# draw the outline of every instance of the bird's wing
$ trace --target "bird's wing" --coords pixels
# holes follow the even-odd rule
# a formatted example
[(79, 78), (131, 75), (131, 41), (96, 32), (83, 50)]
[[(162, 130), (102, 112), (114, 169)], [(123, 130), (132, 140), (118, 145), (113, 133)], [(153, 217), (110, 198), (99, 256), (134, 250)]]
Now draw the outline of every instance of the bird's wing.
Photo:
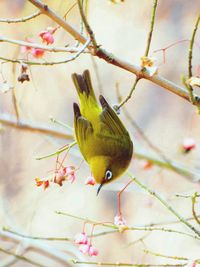
[(112, 109), (103, 96), (100, 96), (99, 99), (103, 110), (102, 111), (100, 115), (100, 121), (105, 125), (101, 127), (106, 130), (109, 134), (110, 131), (111, 136), (118, 136), (120, 139), (120, 136), (125, 136), (123, 135), (129, 136), (127, 131), (123, 124), (114, 110)]
[(80, 149), (85, 159), (87, 160), (87, 154), (85, 150), (85, 147), (87, 147), (88, 140), (89, 140), (93, 133), (93, 128), (90, 122), (81, 115), (79, 107), (75, 102), (74, 104), (74, 124), (76, 139)]

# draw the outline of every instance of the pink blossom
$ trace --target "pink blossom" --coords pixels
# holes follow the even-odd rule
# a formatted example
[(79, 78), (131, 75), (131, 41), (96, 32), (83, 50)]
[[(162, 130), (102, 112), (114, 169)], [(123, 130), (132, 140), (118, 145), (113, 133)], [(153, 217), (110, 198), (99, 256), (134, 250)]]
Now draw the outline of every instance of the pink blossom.
[(43, 56), (45, 52), (43, 49), (37, 48), (32, 48), (31, 53), (35, 58), (39, 58), (43, 57)]
[(42, 39), (42, 41), (48, 45), (48, 44), (52, 44), (54, 43), (54, 39), (53, 35), (57, 28), (48, 27), (47, 30), (43, 31), (40, 32), (39, 35)]
[(60, 169), (56, 170), (55, 175), (55, 177), (54, 182), (60, 184), (58, 185), (62, 186), (62, 183), (66, 180), (72, 181), (70, 182), (73, 183), (76, 177), (75, 176), (75, 167), (73, 166), (68, 166), (66, 167), (61, 167)]
[(44, 32), (40, 32), (39, 35), (42, 39), (44, 43), (45, 41), (47, 45), (50, 44), (54, 43), (54, 37), (53, 36), (50, 32), (46, 31), (42, 31)]
[(183, 142), (183, 149), (186, 151), (184, 152), (188, 152), (196, 147), (196, 141), (192, 138), (185, 138)]
[(85, 183), (87, 185), (95, 185), (96, 183), (95, 179), (93, 178), (95, 177), (90, 176), (86, 178)]
[(117, 226), (126, 226), (126, 222), (122, 215), (116, 215), (114, 218), (114, 224)]
[(79, 244), (84, 245), (88, 244), (88, 238), (85, 232), (80, 233), (76, 234), (76, 235), (74, 240), (76, 244)]
[(89, 246), (88, 255), (91, 256), (97, 256), (99, 252), (98, 251), (96, 248), (91, 245)]
[(79, 251), (83, 253), (84, 254), (88, 253), (89, 251), (89, 249), (90, 245), (86, 244), (81, 244), (79, 247)]

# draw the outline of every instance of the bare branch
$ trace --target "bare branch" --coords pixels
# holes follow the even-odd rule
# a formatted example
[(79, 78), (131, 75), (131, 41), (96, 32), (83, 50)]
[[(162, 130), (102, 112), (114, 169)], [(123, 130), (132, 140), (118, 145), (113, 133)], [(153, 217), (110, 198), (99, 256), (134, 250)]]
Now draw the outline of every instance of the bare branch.
[(48, 126), (50, 125), (43, 125), (45, 124), (39, 125), (41, 124), (35, 124), (29, 121), (20, 119), (20, 120), (16, 121), (18, 120), (13, 116), (6, 114), (0, 114), (0, 123), (1, 123), (7, 126), (15, 128), (21, 130), (29, 131), (30, 132), (41, 133), (55, 136), (55, 137), (67, 139), (73, 139), (73, 136), (64, 132), (58, 131), (53, 127)]
[[(0, 42), (5, 42), (14, 44), (18, 45), (23, 46), (34, 48), (38, 48), (46, 51), (55, 52), (68, 52), (72, 53), (79, 52), (80, 49), (75, 47), (57, 47), (44, 45), (36, 43), (33, 43), (25, 41), (10, 39), (6, 37), (0, 36)], [(86, 41), (87, 43), (87, 40)]]
[(150, 26), (150, 30), (148, 36), (147, 45), (145, 53), (145, 56), (148, 56), (151, 42), (153, 31), (155, 19), (155, 17), (157, 5), (158, 0), (154, 0), (154, 4), (152, 9), (152, 13)]
[(34, 18), (35, 18), (41, 14), (41, 12), (39, 11), (36, 12), (28, 16), (22, 18), (14, 19), (6, 19), (8, 18), (4, 19), (0, 19), (0, 22), (5, 23), (18, 23), (25, 22)]

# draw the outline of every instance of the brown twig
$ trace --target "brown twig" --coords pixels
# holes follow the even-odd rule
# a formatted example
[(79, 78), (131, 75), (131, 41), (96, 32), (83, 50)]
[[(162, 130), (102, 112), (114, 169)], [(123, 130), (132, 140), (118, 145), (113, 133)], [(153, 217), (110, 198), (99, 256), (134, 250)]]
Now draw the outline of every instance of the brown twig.
[(82, 5), (81, 0), (77, 0), (80, 13), (83, 23), (88, 34), (90, 38), (93, 45), (94, 54), (96, 54), (96, 53), (98, 46), (93, 32), (90, 26), (84, 13), (83, 7), (83, 3)]

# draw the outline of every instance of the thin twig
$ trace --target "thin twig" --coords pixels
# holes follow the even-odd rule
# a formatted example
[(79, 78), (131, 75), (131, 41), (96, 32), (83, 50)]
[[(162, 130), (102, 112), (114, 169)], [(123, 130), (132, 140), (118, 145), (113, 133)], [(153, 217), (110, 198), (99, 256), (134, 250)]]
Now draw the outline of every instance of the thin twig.
[[(147, 58), (149, 51), (150, 47), (152, 38), (153, 30), (155, 19), (156, 9), (158, 0), (154, 0), (154, 4), (152, 10), (152, 14), (150, 26), (150, 30), (149, 32), (147, 41), (147, 45), (144, 56), (146, 56)], [(138, 83), (140, 79), (140, 76), (136, 76), (135, 81), (130, 91), (129, 90), (129, 94), (124, 98), (126, 99), (122, 100), (118, 106), (118, 109), (122, 107), (124, 104), (128, 102), (128, 101), (132, 96), (132, 95), (135, 90)]]
[[(144, 251), (146, 254), (150, 254), (155, 256), (171, 259), (185, 261), (191, 261), (191, 259), (185, 257), (175, 256), (171, 256), (158, 253), (153, 252), (148, 250), (144, 250)], [(198, 259), (197, 261), (195, 260), (194, 260), (197, 264), (198, 263)]]
[(188, 78), (191, 78), (193, 76), (192, 73), (192, 64), (193, 52), (194, 40), (195, 42), (195, 37), (198, 27), (200, 20), (200, 14), (199, 14), (195, 24), (195, 26), (193, 30), (192, 35), (189, 46), (188, 61)]
[(16, 117), (14, 117), (8, 114), (0, 114), (0, 123), (1, 123), (7, 126), (15, 128), (21, 130), (23, 130), (31, 132), (40, 133), (50, 135), (52, 135), (56, 137), (61, 138), (72, 140), (73, 139), (73, 135), (65, 133), (65, 132), (58, 131), (57, 129), (48, 125), (40, 124), (35, 124), (29, 121), (21, 119), (17, 121)]
[(194, 218), (196, 222), (200, 225), (200, 220), (197, 215), (195, 209), (196, 197), (197, 199), (198, 195), (196, 191), (192, 197), (192, 213)]
[(134, 154), (134, 156), (138, 159), (142, 159), (146, 160), (154, 165), (173, 171), (188, 179), (189, 181), (198, 182), (200, 178), (200, 175), (198, 171), (196, 173), (194, 170), (194, 172), (178, 165), (177, 163), (170, 161), (170, 163), (159, 159), (149, 155), (147, 153), (143, 153), (139, 151), (135, 151)]
[[(199, 14), (196, 22), (195, 25), (192, 35), (189, 45), (188, 62), (188, 79), (192, 77), (192, 65), (193, 49), (195, 37), (198, 27), (200, 20), (200, 14)], [(192, 104), (196, 105), (195, 99), (193, 93), (193, 88), (190, 84), (186, 84), (186, 89), (187, 87), (190, 98)], [(200, 111), (200, 108), (199, 109)]]
[(36, 12), (28, 16), (21, 18), (16, 19), (14, 18), (10, 19), (6, 18), (4, 19), (0, 19), (0, 22), (5, 23), (18, 23), (25, 22), (32, 19), (37, 17), (37, 16), (41, 15), (41, 12), (39, 11)]
[(154, 0), (153, 8), (152, 9), (152, 13), (150, 26), (150, 30), (148, 35), (147, 46), (145, 51), (145, 55), (147, 58), (150, 48), (150, 46), (152, 38), (153, 31), (155, 19), (156, 9), (158, 0)]
[[(60, 211), (56, 211), (57, 214), (66, 216), (79, 220), (89, 223), (113, 229), (112, 231), (105, 232), (94, 234), (93, 235), (94, 237), (107, 234), (111, 234), (115, 232), (119, 232), (119, 227), (111, 223), (97, 222), (97, 221), (86, 218), (80, 216), (72, 215), (72, 214)], [(184, 235), (188, 236), (195, 239), (200, 240), (200, 237), (191, 234), (176, 230), (163, 227), (154, 227), (148, 226), (150, 227), (136, 226), (129, 226), (131, 227), (126, 226), (125, 230), (128, 231), (157, 231), (173, 233)]]
[(200, 237), (200, 231), (198, 230), (192, 225), (187, 221), (175, 210), (157, 193), (154, 191), (150, 189), (145, 185), (138, 180), (137, 178), (132, 176), (132, 174), (128, 173), (129, 176), (132, 177), (133, 181), (146, 191), (151, 195), (153, 196), (161, 202), (167, 209), (185, 225), (189, 228)]
[(139, 80), (140, 80), (139, 76), (136, 76), (135, 81), (131, 89), (128, 94), (125, 98), (125, 99), (121, 101), (117, 108), (119, 109), (126, 103), (127, 103), (130, 98), (131, 98), (134, 91)]
[(19, 40), (12, 39), (2, 36), (0, 36), (0, 42), (5, 42), (27, 47), (36, 48), (51, 52), (64, 52), (77, 53), (80, 51), (80, 47), (79, 49), (75, 47), (59, 47), (43, 45), (44, 44), (35, 43)]
[[(18, 122), (20, 118), (19, 115), (20, 117), (19, 112), (19, 107), (17, 97), (16, 82), (16, 73), (17, 65), (15, 64), (14, 63), (12, 67), (13, 79), (13, 84), (14, 86), (12, 92), (12, 100), (16, 116), (17, 120)], [(14, 57), (14, 58), (18, 56), (19, 52), (19, 46), (16, 50)]]
[(70, 238), (64, 237), (47, 237), (33, 236), (27, 235), (20, 233), (17, 232), (8, 228), (4, 227), (3, 226), (3, 231), (8, 232), (21, 237), (24, 238), (38, 240), (56, 241), (74, 241)]
[(44, 159), (57, 155), (61, 154), (63, 152), (68, 152), (71, 148), (77, 144), (77, 142), (75, 141), (70, 144), (68, 144), (63, 147), (55, 152), (49, 154), (44, 156), (36, 157), (36, 160), (40, 160)]
[(23, 256), (10, 251), (4, 249), (0, 247), (0, 252), (2, 252), (6, 254), (11, 255), (18, 259), (19, 260), (26, 262), (35, 266), (41, 267), (45, 267), (45, 265), (43, 265), (32, 260), (28, 258)]
[(93, 32), (90, 26), (84, 13), (82, 1), (81, 3), (81, 0), (77, 0), (80, 13), (81, 17), (87, 32), (90, 38), (93, 45), (94, 54), (96, 54), (96, 53), (98, 46)]
[(118, 262), (114, 263), (108, 262), (104, 262), (88, 261), (79, 261), (74, 259), (71, 261), (75, 264), (85, 264), (89, 265), (106, 266), (124, 266), (141, 267), (181, 267), (187, 265), (185, 264), (145, 264), (129, 263), (123, 263)]

